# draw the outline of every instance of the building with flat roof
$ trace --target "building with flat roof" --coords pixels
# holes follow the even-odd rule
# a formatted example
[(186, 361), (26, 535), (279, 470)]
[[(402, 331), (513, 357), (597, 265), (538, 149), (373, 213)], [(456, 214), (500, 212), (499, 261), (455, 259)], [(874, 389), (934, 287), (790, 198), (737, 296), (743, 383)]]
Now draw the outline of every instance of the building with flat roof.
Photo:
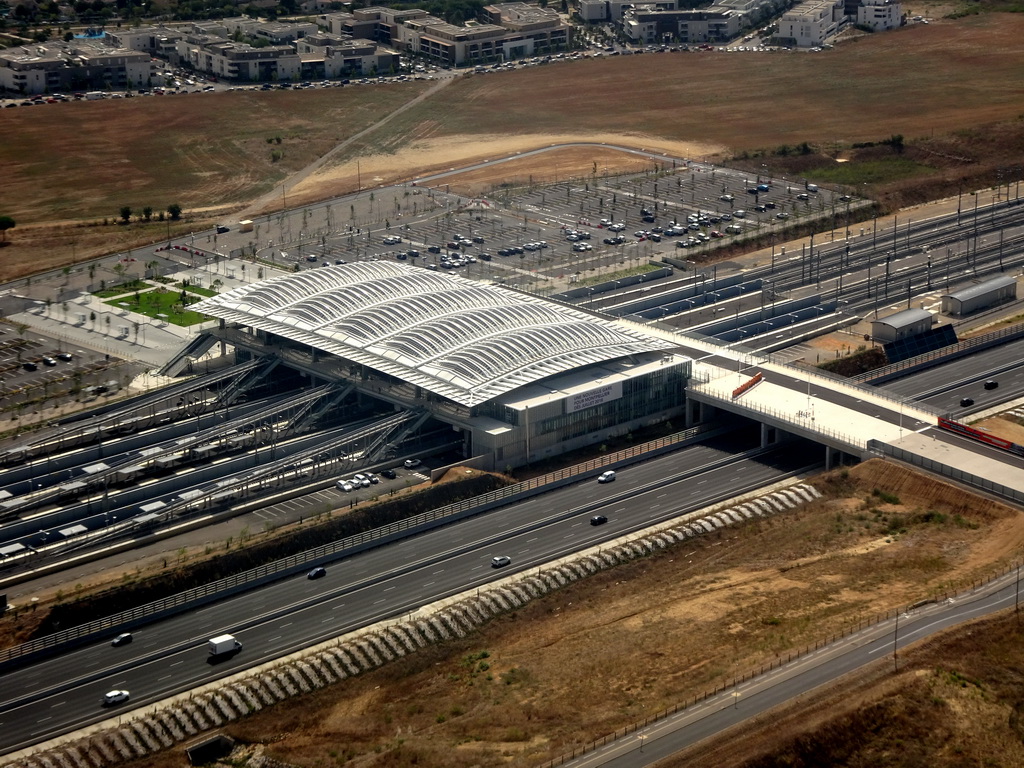
[(0, 89), (24, 95), (94, 90), (100, 91), (119, 90), (142, 87), (149, 83), (154, 71), (150, 54), (78, 40), (70, 42), (59, 42), (18, 46), (0, 51)]
[(780, 20), (776, 37), (788, 41), (798, 47), (818, 47), (837, 34), (845, 25), (848, 19), (845, 13), (845, 0), (805, 0), (785, 13)]
[(861, 0), (856, 9), (856, 21), (858, 25), (866, 27), (876, 31), (895, 29), (904, 23), (901, 0)]
[(422, 409), (461, 436), (465, 457), (478, 459), (478, 465), (501, 469), (588, 445), (684, 414), (686, 386), (693, 361), (677, 353), (675, 339), (640, 326), (505, 288), (396, 263), (364, 262), (311, 270), (245, 286), (205, 300), (194, 309), (220, 319), (220, 328), (207, 332), (234, 346), (238, 361), (270, 355), (299, 368), (314, 381), (345, 381), (363, 395), (387, 401), (400, 409)]
[(508, 60), (568, 49), (571, 44), (572, 27), (562, 21), (557, 12), (519, 3), (507, 3), (485, 7), (482, 21), (472, 21), (462, 25), (453, 25), (420, 9), (397, 10), (380, 7), (359, 9), (349, 13), (330, 14), (321, 18), (333, 34), (347, 34), (374, 40), (401, 53), (420, 56), (444, 65), (454, 66)]

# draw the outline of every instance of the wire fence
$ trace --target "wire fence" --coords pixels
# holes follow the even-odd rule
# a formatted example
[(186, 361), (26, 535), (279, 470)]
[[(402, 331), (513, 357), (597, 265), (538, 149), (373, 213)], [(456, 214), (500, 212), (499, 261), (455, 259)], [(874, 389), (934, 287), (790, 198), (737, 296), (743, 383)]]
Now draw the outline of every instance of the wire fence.
[(326, 562), (439, 526), (538, 494), (597, 473), (671, 450), (713, 430), (702, 425), (543, 475), (468, 499), (429, 511), (277, 560), (270, 563), (121, 612), (0, 650), (0, 667), (9, 666), (36, 656), (86, 642), (100, 635), (137, 626), (283, 578), (315, 565)]
[[(956, 591), (950, 591), (903, 606), (851, 622), (845, 629), (815, 640), (801, 648), (781, 653), (769, 661), (750, 668), (728, 682), (688, 697), (654, 714), (634, 722), (582, 745), (576, 746), (543, 764), (539, 768), (555, 768), (660, 721), (679, 713), (693, 708), (715, 698), (724, 692), (733, 691), (742, 684), (761, 677), (770, 672), (802, 660), (807, 656), (865, 630), (885, 623), (900, 615), (924, 606), (952, 599), (958, 599), (1000, 579), (1015, 571), (1019, 572), (1022, 563), (1015, 562), (984, 578), (975, 579)], [(898, 637), (893, 633), (893, 656), (897, 651)], [(728, 700), (721, 708), (729, 706)]]

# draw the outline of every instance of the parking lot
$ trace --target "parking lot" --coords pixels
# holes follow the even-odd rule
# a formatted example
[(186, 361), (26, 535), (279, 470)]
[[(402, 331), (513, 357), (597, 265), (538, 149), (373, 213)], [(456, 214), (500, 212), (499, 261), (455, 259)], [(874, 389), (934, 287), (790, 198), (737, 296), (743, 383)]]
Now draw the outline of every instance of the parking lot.
[[(788, 228), (805, 220), (834, 217), (861, 201), (818, 188), (800, 179), (775, 178), (681, 160), (653, 158), (650, 172), (625, 176), (594, 175), (589, 178), (501, 191), (493, 196), (470, 199), (456, 195), (442, 179), (381, 189), (297, 211), (273, 215), (256, 222), (247, 245), (230, 251), (235, 257), (253, 253), (283, 269), (299, 270), (363, 260), (396, 260), (433, 270), (454, 270), (471, 277), (540, 292), (552, 292), (587, 277), (638, 266), (667, 255), (681, 260), (708, 257), (716, 247), (753, 234), (782, 238)], [(229, 235), (223, 238), (229, 246), (240, 238)]]

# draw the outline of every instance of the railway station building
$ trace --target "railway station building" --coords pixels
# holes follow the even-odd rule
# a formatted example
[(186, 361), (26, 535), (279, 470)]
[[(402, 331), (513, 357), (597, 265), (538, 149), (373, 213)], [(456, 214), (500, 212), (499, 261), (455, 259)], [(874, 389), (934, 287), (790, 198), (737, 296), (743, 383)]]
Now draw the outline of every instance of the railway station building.
[(334, 381), (350, 385), (362, 397), (387, 402), (397, 411), (420, 410), (435, 430), (441, 423), (458, 435), (464, 457), (481, 468), (501, 470), (601, 442), (665, 420), (685, 418), (685, 391), (693, 360), (678, 353), (678, 343), (671, 334), (507, 288), (397, 263), (378, 261), (323, 267), (244, 286), (205, 300), (193, 308), (220, 320), (219, 326), (207, 331), (182, 351), (182, 359), (220, 343), (241, 363), (260, 357), (269, 358), (309, 379), (310, 386)]

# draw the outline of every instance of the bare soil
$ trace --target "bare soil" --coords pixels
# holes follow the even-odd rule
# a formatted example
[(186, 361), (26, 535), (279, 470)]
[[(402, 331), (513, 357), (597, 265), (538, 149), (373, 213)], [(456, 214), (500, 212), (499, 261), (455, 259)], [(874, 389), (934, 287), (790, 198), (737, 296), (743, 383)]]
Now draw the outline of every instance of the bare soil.
[[(745, 153), (772, 152), (780, 145), (812, 144), (819, 159), (832, 148), (902, 134), (910, 145), (942, 142), (914, 157), (915, 177), (894, 182), (885, 204), (901, 205), (941, 196), (965, 177), (982, 186), (1019, 160), (1021, 84), (1024, 80), (1024, 20), (1019, 13), (990, 15), (914, 26), (883, 35), (866, 35), (823, 54), (661, 54), (570, 62), (514, 72), (464, 77), (365, 136), (288, 194), (289, 206), (354, 191), (357, 175), (381, 185), (568, 141), (604, 143), (661, 151), (677, 156), (720, 160)], [(295, 92), (242, 92), (91, 102), (4, 111), (0, 163), (5, 170), (0, 209), (18, 222), (0, 261), (0, 281), (197, 230), (240, 209), (430, 86), (426, 82)], [(597, 150), (571, 149), (494, 167), (494, 174), (466, 176), (468, 190), (485, 191), (506, 183), (592, 175), (635, 170), (636, 157)], [(183, 206), (187, 221), (170, 227), (156, 220), (117, 226), (120, 207), (128, 204), (138, 216), (147, 205), (157, 214), (173, 203)], [(898, 82), (880, 76), (879, 72), (899, 72)]]
[[(696, 694), (729, 681), (748, 670), (888, 610), (971, 583), (1018, 557), (1024, 540), (1024, 517), (1016, 510), (885, 461), (875, 460), (813, 480), (826, 497), (800, 510), (703, 539), (585, 580), (493, 621), (473, 636), (422, 651), (371, 673), (294, 700), (226, 727), (224, 731), (269, 757), (299, 766), (533, 766)], [(897, 724), (909, 719), (891, 715), (920, 699), (922, 689), (944, 705), (932, 705), (948, 726), (952, 712), (963, 721), (935, 746), (925, 741), (914, 749), (932, 756), (970, 755), (1002, 765), (1020, 764), (1021, 744), (1010, 740), (1005, 713), (997, 721), (974, 722), (1008, 710), (1008, 698), (1021, 690), (1005, 681), (994, 691), (991, 672), (969, 697), (948, 670), (969, 669), (968, 660), (1004, 652), (958, 631), (947, 653), (940, 642), (929, 644), (925, 663), (906, 656), (900, 677), (878, 670), (795, 706), (759, 729), (747, 729), (672, 765), (732, 765), (763, 752), (789, 754), (811, 739), (843, 733), (857, 759), (785, 764), (832, 765), (917, 765), (889, 755), (863, 762), (867, 736), (882, 732), (859, 728), (871, 718), (891, 721), (890, 742)], [(133, 763), (139, 768), (175, 768), (187, 764), (181, 749)]]

